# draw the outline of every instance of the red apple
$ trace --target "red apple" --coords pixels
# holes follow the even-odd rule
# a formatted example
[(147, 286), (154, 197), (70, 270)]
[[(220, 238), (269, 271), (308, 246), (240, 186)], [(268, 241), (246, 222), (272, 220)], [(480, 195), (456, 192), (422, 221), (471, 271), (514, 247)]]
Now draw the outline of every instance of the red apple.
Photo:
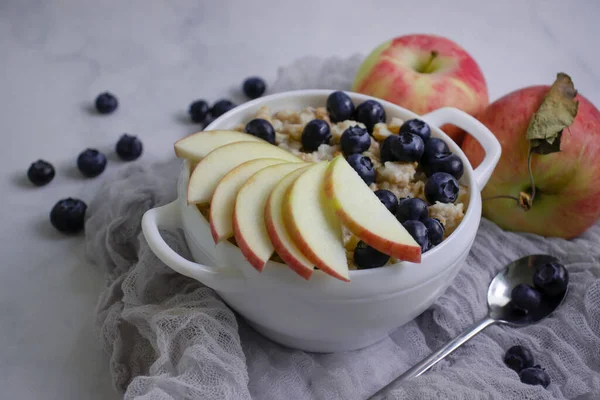
[[(352, 90), (361, 93), (384, 99), (421, 115), (445, 106), (453, 106), (475, 116), (488, 106), (488, 91), (484, 77), (477, 63), (465, 50), (453, 41), (439, 36), (418, 34), (397, 37), (380, 45), (364, 60), (357, 73)], [(453, 126), (444, 126), (443, 129), (456, 141), (460, 143), (465, 132)]]
[[(483, 201), (483, 214), (504, 229), (534, 233), (545, 236), (572, 238), (579, 235), (600, 218), (600, 112), (584, 96), (578, 95), (574, 99), (579, 101), (578, 111), (573, 124), (563, 131), (560, 152), (544, 155), (533, 154), (532, 159), (532, 169), (536, 190), (536, 195), (530, 209), (526, 211), (512, 199), (492, 199)], [(531, 190), (527, 164), (529, 146), (526, 136), (529, 123), (549, 90), (550, 86), (533, 86), (514, 91), (491, 104), (478, 118), (484, 124), (495, 134), (503, 148), (502, 156), (482, 194), (484, 198), (502, 195), (519, 196), (519, 192)], [(461, 147), (474, 167), (480, 163), (485, 153), (476, 140), (467, 135)]]

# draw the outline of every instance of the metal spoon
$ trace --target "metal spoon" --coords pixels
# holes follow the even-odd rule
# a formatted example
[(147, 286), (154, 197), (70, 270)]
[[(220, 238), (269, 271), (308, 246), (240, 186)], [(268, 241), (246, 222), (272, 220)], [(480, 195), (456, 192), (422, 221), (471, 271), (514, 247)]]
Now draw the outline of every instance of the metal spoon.
[(487, 327), (495, 323), (506, 324), (514, 326), (523, 326), (537, 322), (551, 314), (563, 301), (566, 296), (568, 289), (562, 296), (558, 296), (548, 301), (544, 301), (540, 308), (534, 312), (523, 314), (516, 313), (509, 304), (512, 289), (520, 283), (532, 284), (533, 276), (538, 266), (552, 262), (559, 262), (557, 258), (547, 255), (531, 255), (519, 259), (507, 265), (505, 269), (498, 273), (490, 283), (487, 294), (488, 312), (487, 316), (467, 329), (453, 340), (408, 370), (374, 395), (371, 400), (383, 394), (392, 386), (400, 382), (419, 376), (473, 337)]

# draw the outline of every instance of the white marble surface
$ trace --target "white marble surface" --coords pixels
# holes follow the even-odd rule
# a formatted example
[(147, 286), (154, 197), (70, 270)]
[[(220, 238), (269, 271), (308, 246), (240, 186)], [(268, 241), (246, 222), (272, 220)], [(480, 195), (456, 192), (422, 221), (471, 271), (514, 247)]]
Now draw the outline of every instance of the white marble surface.
[[(596, 42), (600, 35), (600, 4), (597, 0), (555, 1), (425, 1), (378, 0), (357, 2), (312, 0), (296, 1), (148, 1), (43, 1), (5, 0), (0, 2), (0, 130), (4, 143), (0, 148), (1, 192), (6, 204), (1, 208), (0, 249), (3, 261), (0, 271), (0, 391), (6, 399), (101, 399), (120, 398), (111, 387), (107, 358), (101, 351), (93, 328), (95, 302), (103, 286), (103, 272), (83, 259), (82, 237), (69, 238), (55, 233), (48, 223), (48, 211), (59, 198), (75, 195), (89, 201), (102, 178), (84, 181), (73, 168), (76, 154), (88, 146), (109, 150), (122, 131), (139, 135), (145, 144), (144, 162), (171, 157), (171, 142), (196, 128), (184, 120), (189, 101), (202, 97), (212, 101), (223, 96), (233, 96), (243, 78), (254, 73), (273, 81), (278, 67), (306, 54), (348, 56), (356, 52), (366, 53), (380, 42), (401, 33), (430, 32), (445, 35), (462, 44), (477, 59), (487, 79), (492, 99), (522, 86), (552, 82), (557, 71), (565, 71), (573, 77), (576, 87), (593, 102), (600, 106), (600, 53)], [(30, 161), (45, 158), (57, 166), (57, 177), (48, 187), (32, 188), (23, 178)], [(88, 111), (94, 96), (105, 89), (118, 95), (121, 105), (117, 113), (104, 118)], [(122, 165), (112, 158), (105, 177)]]

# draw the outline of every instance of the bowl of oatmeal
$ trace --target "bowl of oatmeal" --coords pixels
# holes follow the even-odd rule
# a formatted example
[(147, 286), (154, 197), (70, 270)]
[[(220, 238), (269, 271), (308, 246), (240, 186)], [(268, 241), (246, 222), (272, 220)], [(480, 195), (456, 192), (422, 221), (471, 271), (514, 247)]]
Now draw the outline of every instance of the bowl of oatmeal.
[[(326, 106), (331, 90), (301, 90), (267, 96), (241, 105), (212, 122), (205, 130), (225, 130), (248, 131), (248, 123), (256, 119), (267, 121), (274, 131), (274, 136), (267, 138), (271, 143), (295, 155), (306, 163), (326, 161), (345, 153), (343, 134), (351, 128), (356, 127), (369, 131), (369, 141), (359, 156), (368, 159), (367, 172), (358, 172), (372, 190), (391, 192), (401, 206), (406, 199), (428, 203), (425, 212), (443, 226), (443, 233), (436, 243), (422, 244), (422, 255), (419, 263), (388, 258), (376, 268), (366, 265), (363, 257), (358, 257), (360, 240), (345, 229), (344, 240), (349, 266), (349, 283), (335, 279), (316, 269), (308, 281), (292, 271), (276, 253), (261, 272), (252, 267), (233, 239), (214, 243), (208, 220), (209, 208), (187, 203), (187, 190), (194, 163), (184, 160), (178, 183), (178, 199), (168, 205), (150, 210), (144, 216), (142, 223), (144, 234), (151, 248), (161, 260), (178, 272), (198, 280), (216, 291), (224, 301), (249, 322), (258, 332), (283, 345), (307, 351), (332, 352), (360, 349), (383, 339), (391, 332), (423, 312), (445, 291), (462, 266), (474, 240), (481, 217), (481, 190), (489, 178), (500, 156), (501, 147), (491, 132), (474, 118), (455, 108), (443, 108), (422, 116), (390, 103), (363, 95), (346, 92), (356, 107), (368, 101), (376, 101), (384, 111), (384, 117), (378, 119), (353, 117), (340, 119), (330, 114)], [(431, 138), (442, 141), (462, 164), (453, 201), (434, 201), (427, 191), (426, 184), (431, 175), (419, 162), (399, 160), (389, 155), (383, 142), (395, 140), (404, 122), (417, 119), (429, 125)], [(486, 151), (485, 160), (474, 170), (458, 146), (437, 127), (448, 123), (460, 127), (478, 139)], [(171, 249), (160, 236), (159, 229), (182, 229), (192, 257), (189, 261)], [(321, 128), (328, 125), (329, 137), (321, 143), (311, 144), (303, 141), (302, 134), (315, 119)]]

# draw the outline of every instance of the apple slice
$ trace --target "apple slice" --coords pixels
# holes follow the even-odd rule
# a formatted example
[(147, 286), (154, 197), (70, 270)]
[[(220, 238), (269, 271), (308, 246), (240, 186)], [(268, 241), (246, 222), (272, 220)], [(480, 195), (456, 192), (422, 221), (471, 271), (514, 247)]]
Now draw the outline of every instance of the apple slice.
[(347, 228), (364, 242), (379, 251), (401, 260), (420, 262), (421, 258), (421, 248), (401, 224), (388, 210), (352, 167), (348, 163), (343, 156), (338, 156), (331, 161), (325, 179), (325, 192), (333, 208)]
[(314, 269), (314, 265), (299, 249), (288, 232), (285, 224), (282, 209), (285, 195), (287, 191), (292, 184), (308, 167), (304, 167), (293, 172), (285, 176), (275, 187), (269, 196), (266, 203), (264, 216), (267, 232), (276, 252), (287, 265), (300, 276), (308, 280), (312, 274)]
[(250, 177), (240, 189), (236, 197), (233, 215), (233, 229), (236, 242), (245, 257), (258, 271), (262, 271), (266, 263), (273, 254), (274, 248), (267, 232), (264, 215), (267, 199), (279, 181), (288, 174), (307, 165), (306, 163), (283, 163), (264, 168)]
[(219, 181), (230, 171), (234, 168), (250, 160), (261, 158), (274, 158), (290, 162), (302, 162), (302, 160), (285, 150), (262, 140), (258, 142), (238, 142), (232, 143), (219, 147), (208, 154), (202, 159), (194, 169), (189, 180), (187, 198), (189, 204), (200, 204), (209, 202)]
[(263, 140), (255, 136), (243, 132), (222, 130), (217, 130), (213, 131), (203, 131), (189, 135), (175, 142), (174, 147), (175, 153), (177, 157), (189, 160), (194, 163), (198, 162), (214, 149), (230, 143), (239, 142), (259, 142)]
[(291, 237), (306, 258), (325, 273), (343, 281), (349, 281), (349, 273), (340, 220), (326, 199), (324, 191), (326, 173), (330, 162), (319, 162), (309, 168), (294, 181), (284, 196), (282, 211), (286, 227)]
[(238, 192), (245, 182), (254, 174), (260, 170), (269, 166), (287, 162), (282, 160), (270, 158), (259, 158), (242, 164), (228, 172), (218, 184), (212, 196), (209, 218), (211, 233), (215, 243), (225, 240), (233, 235), (233, 219), (232, 219), (235, 201)]

